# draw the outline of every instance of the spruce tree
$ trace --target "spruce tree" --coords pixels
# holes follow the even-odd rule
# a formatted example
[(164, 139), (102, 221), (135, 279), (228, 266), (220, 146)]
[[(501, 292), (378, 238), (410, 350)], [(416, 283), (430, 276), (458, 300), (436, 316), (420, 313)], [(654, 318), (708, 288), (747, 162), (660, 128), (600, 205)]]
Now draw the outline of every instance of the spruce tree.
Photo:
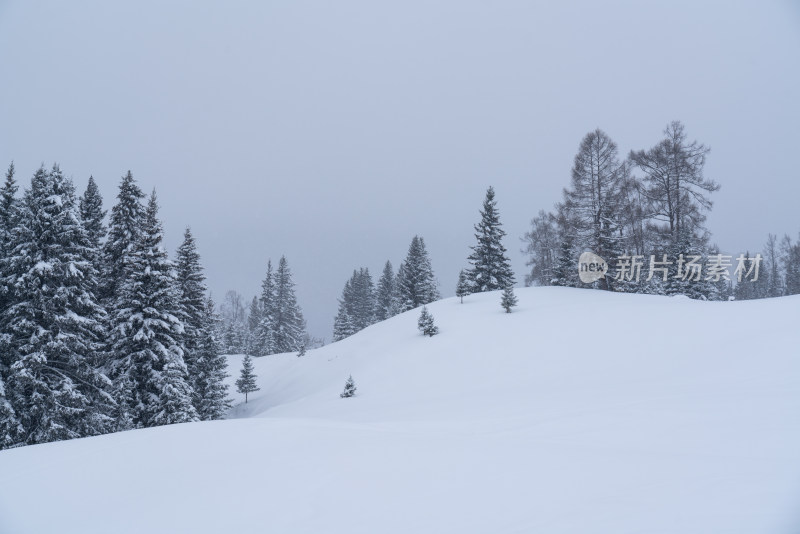
[(115, 306), (114, 329), (112, 339), (115, 358), (111, 371), (119, 392), (129, 390), (128, 409), (134, 424), (140, 428), (199, 420), (192, 402), (193, 392), (188, 380), (182, 341), (184, 326), (180, 318), (182, 314), (175, 270), (164, 249), (162, 227), (158, 217), (158, 202), (153, 191), (144, 215), (140, 232), (126, 258), (122, 271), (128, 274), (119, 288)]
[(0, 327), (3, 333), (3, 367), (5, 371), (5, 401), (0, 409), (8, 417), (7, 401), (23, 430), (22, 443), (32, 444), (99, 434), (109, 430), (109, 416), (114, 401), (109, 394), (110, 382), (96, 366), (103, 336), (104, 311), (98, 304), (94, 292), (96, 273), (91, 262), (92, 250), (85, 230), (80, 222), (77, 201), (72, 183), (55, 164), (49, 173), (42, 167), (36, 172), (20, 206), (17, 222), (12, 232), (7, 256), (2, 259), (3, 285), (11, 290), (0, 318)]
[(3, 377), (7, 374), (0, 372), (0, 450), (13, 447), (20, 443), (24, 434), (24, 431), (17, 415), (6, 396), (6, 392), (5, 383)]
[(470, 294), (470, 284), (466, 274), (463, 268), (459, 273), (459, 275), (456, 290), (456, 296), (460, 298), (460, 302), (463, 303), (463, 297)]
[(428, 310), (426, 306), (423, 306), (421, 312), (420, 316), (418, 320), (418, 328), (422, 333), (424, 335), (431, 337), (439, 333), (438, 327), (435, 326), (433, 317)]
[(305, 321), (296, 299), (292, 277), (286, 258), (282, 256), (275, 274), (275, 284), (273, 328), (274, 350), (279, 353), (298, 351), (305, 338)]
[(395, 299), (396, 295), (396, 279), (391, 262), (387, 260), (377, 287), (376, 293), (375, 316), (375, 321), (383, 321), (395, 315), (396, 311)]
[(111, 213), (107, 240), (103, 248), (103, 264), (102, 277), (103, 281), (100, 292), (100, 299), (108, 306), (112, 305), (117, 296), (117, 289), (127, 277), (125, 266), (130, 264), (128, 258), (140, 233), (144, 209), (141, 202), (145, 196), (136, 183), (129, 170), (120, 183), (117, 204), (112, 208)]
[(507, 313), (511, 313), (511, 308), (517, 306), (518, 300), (513, 290), (513, 286), (508, 285), (503, 291), (501, 301), (501, 305), (506, 312)]
[(18, 188), (15, 178), (15, 167), (13, 161), (9, 167), (5, 176), (5, 181), (3, 185), (0, 189), (0, 256), (4, 256), (8, 251), (8, 243), (11, 237), (11, 232), (16, 223), (16, 214), (17, 202), (16, 195)]
[(255, 356), (262, 355), (258, 340), (259, 328), (262, 317), (262, 309), (258, 297), (254, 296), (251, 302), (247, 320), (247, 339), (245, 352)]
[(495, 199), (494, 188), (488, 187), (481, 212), (481, 220), (475, 227), (477, 244), (472, 247), (472, 252), (468, 259), (472, 266), (468, 273), (473, 292), (482, 292), (502, 289), (514, 283), (514, 278), (502, 239), (506, 234), (501, 225)]
[(177, 252), (176, 261), (176, 268), (178, 295), (179, 315), (184, 327), (182, 338), (184, 350), (183, 358), (187, 369), (189, 385), (193, 391), (193, 404), (199, 413), (203, 398), (197, 382), (199, 378), (198, 361), (204, 351), (205, 330), (210, 324), (207, 318), (205, 277), (200, 262), (200, 257), (191, 230), (187, 227), (184, 233), (184, 239)]
[(262, 285), (262, 290), (260, 299), (261, 313), (256, 343), (258, 355), (268, 355), (276, 352), (275, 333), (275, 317), (276, 313), (275, 300), (275, 286), (274, 275), (271, 260), (269, 260), (266, 275)]
[(411, 243), (405, 260), (399, 268), (397, 279), (397, 291), (399, 311), (404, 312), (434, 301), (440, 298), (430, 259), (422, 237), (414, 236)]
[(96, 183), (90, 175), (87, 187), (79, 202), (80, 215), (89, 240), (90, 246), (100, 251), (102, 243), (106, 236), (107, 232), (104, 221), (107, 212), (103, 210), (103, 200)]
[(250, 355), (246, 354), (244, 358), (239, 379), (236, 380), (236, 386), (239, 393), (245, 394), (247, 403), (249, 393), (259, 391), (260, 389), (255, 381), (257, 377), (254, 372), (253, 364)]
[(350, 375), (344, 387), (343, 391), (340, 395), (341, 398), (349, 398), (355, 396), (357, 388), (351, 375)]
[(196, 409), (201, 420), (213, 420), (222, 418), (230, 405), (230, 401), (227, 397), (227, 385), (224, 380), (228, 375), (226, 371), (227, 367), (227, 359), (220, 353), (215, 335), (214, 324), (217, 320), (214, 310), (214, 304), (210, 297), (205, 300), (202, 319), (203, 321), (199, 336), (195, 362), (195, 374), (193, 378)]

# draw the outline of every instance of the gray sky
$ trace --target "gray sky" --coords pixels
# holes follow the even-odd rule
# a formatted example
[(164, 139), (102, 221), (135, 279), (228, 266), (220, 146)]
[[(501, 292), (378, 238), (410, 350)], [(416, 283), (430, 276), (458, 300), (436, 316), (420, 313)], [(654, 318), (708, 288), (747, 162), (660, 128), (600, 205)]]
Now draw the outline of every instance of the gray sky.
[(111, 207), (120, 178), (129, 168), (145, 190), (158, 188), (169, 251), (173, 253), (187, 224), (195, 231), (213, 295), (219, 300), (228, 288), (250, 297), (258, 291), (268, 258), (288, 257), (311, 333), (330, 340), (337, 296), (353, 268), (366, 265), (376, 276), (387, 258), (397, 267), (415, 233), (424, 236), (444, 295), (451, 295), (473, 240), (472, 231), (487, 185), (494, 185), (517, 277), (521, 283), (526, 269), (519, 239), (538, 210), (551, 208), (568, 182), (573, 158), (583, 134), (599, 126), (618, 143), (621, 153), (654, 145), (669, 120), (682, 119), (689, 135), (712, 147), (705, 173), (723, 185), (707, 224), (716, 241), (729, 254), (760, 248), (768, 232), (797, 235), (800, 176), (795, 160), (800, 139), (800, 4), (792, 1), (540, 2), (408, 1), (164, 2), (0, 1), (0, 167), (14, 160), (24, 184), (41, 163), (59, 162), (81, 191), (92, 173)]

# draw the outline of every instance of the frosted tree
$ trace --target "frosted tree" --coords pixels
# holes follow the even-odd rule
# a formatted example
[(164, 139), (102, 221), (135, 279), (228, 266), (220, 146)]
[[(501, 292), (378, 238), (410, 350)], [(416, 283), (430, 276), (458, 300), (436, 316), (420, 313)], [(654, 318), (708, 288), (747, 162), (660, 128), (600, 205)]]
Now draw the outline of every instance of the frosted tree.
[(470, 283), (465, 271), (462, 269), (459, 273), (458, 280), (456, 288), (456, 296), (460, 298), (460, 302), (463, 303), (463, 297), (470, 294)]
[(96, 366), (104, 333), (103, 322), (105, 317), (93, 291), (97, 274), (91, 262), (92, 249), (80, 218), (73, 183), (55, 165), (49, 173), (42, 167), (34, 175), (21, 203), (17, 223), (12, 231), (7, 256), (2, 259), (3, 285), (11, 290), (0, 319), (3, 335), (2, 366), (5, 370), (5, 401), (0, 409), (7, 413), (6, 401), (13, 410), (23, 430), (22, 442), (32, 444), (99, 434), (109, 429), (112, 399), (109, 393), (110, 382)]
[(356, 333), (357, 331), (353, 321), (347, 310), (346, 304), (342, 301), (340, 301), (338, 312), (334, 320), (333, 342), (336, 342), (346, 338)]
[(192, 381), (194, 385), (194, 401), (198, 415), (201, 420), (212, 420), (222, 418), (230, 405), (230, 401), (227, 397), (228, 385), (224, 382), (227, 375), (227, 360), (225, 356), (221, 355), (216, 341), (214, 324), (217, 319), (215, 315), (213, 301), (208, 297), (204, 304), (201, 328), (200, 328)]
[(151, 196), (144, 215), (140, 231), (132, 249), (126, 256), (124, 271), (128, 275), (119, 288), (115, 306), (114, 328), (112, 336), (115, 359), (112, 366), (112, 375), (122, 396), (128, 391), (129, 412), (136, 427), (147, 427), (198, 420), (198, 415), (193, 403), (193, 394), (184, 360), (182, 309), (175, 270), (164, 249), (162, 227), (158, 217), (158, 203), (154, 192)]
[(334, 323), (334, 342), (339, 340), (363, 329), (375, 322), (375, 313), (376, 303), (374, 286), (368, 269), (363, 268), (353, 271), (351, 278), (346, 282), (339, 300), (339, 308)]
[(296, 299), (292, 277), (286, 258), (281, 256), (275, 275), (275, 294), (273, 323), (274, 351), (280, 353), (297, 351), (303, 343), (305, 338), (305, 321)]
[(246, 398), (245, 402), (247, 403), (249, 393), (255, 392), (260, 390), (256, 381), (257, 376), (255, 375), (252, 360), (249, 354), (245, 354), (240, 375), (235, 384), (239, 393), (245, 394)]
[(259, 328), (262, 318), (262, 310), (260, 302), (257, 296), (253, 296), (247, 316), (247, 331), (245, 352), (254, 356), (262, 355), (260, 345), (258, 341)]
[(524, 234), (523, 240), (526, 244), (524, 252), (528, 254), (529, 258), (526, 264), (530, 267), (530, 271), (525, 278), (525, 286), (535, 285), (544, 286), (550, 285), (554, 277), (555, 265), (559, 252), (559, 238), (555, 223), (555, 216), (541, 209), (537, 216), (532, 219), (530, 230)]
[(16, 213), (17, 203), (16, 194), (18, 190), (18, 186), (15, 179), (15, 167), (12, 161), (7, 170), (4, 183), (0, 190), (0, 256), (4, 256), (7, 252), (7, 244), (10, 239), (12, 230), (16, 222)]
[(514, 292), (513, 286), (508, 285), (504, 290), (502, 294), (501, 301), (501, 306), (507, 313), (511, 313), (511, 309), (517, 306), (518, 300)]
[(0, 450), (16, 446), (22, 439), (24, 431), (14, 410), (6, 396), (6, 392), (5, 383), (3, 377), (6, 373), (0, 372)]
[(135, 243), (140, 234), (143, 212), (142, 200), (145, 196), (135, 181), (130, 171), (121, 179), (117, 203), (111, 210), (110, 220), (107, 239), (103, 248), (103, 258), (102, 281), (100, 296), (101, 300), (109, 306), (117, 296), (117, 289), (127, 277), (125, 266), (130, 264), (128, 257), (132, 252)]
[(422, 333), (424, 335), (431, 337), (439, 333), (438, 327), (435, 326), (433, 317), (428, 310), (426, 306), (423, 306), (418, 321), (418, 328)]
[(430, 259), (422, 237), (414, 236), (411, 243), (405, 260), (399, 268), (397, 279), (397, 301), (400, 312), (407, 311), (436, 300), (440, 298)]
[(262, 289), (260, 300), (261, 316), (259, 320), (258, 332), (256, 341), (257, 347), (256, 352), (260, 355), (268, 355), (276, 352), (275, 331), (276, 303), (274, 274), (271, 260), (268, 261), (266, 276), (262, 283)]
[(233, 290), (229, 290), (225, 294), (222, 304), (220, 306), (220, 313), (221, 319), (218, 324), (219, 328), (220, 349), (223, 353), (230, 354), (236, 354), (244, 352), (247, 338), (247, 320), (242, 295)]
[(471, 267), (467, 273), (473, 292), (483, 292), (501, 289), (514, 282), (514, 278), (502, 239), (506, 235), (501, 225), (493, 187), (488, 187), (481, 212), (481, 220), (475, 227), (477, 244), (472, 247), (472, 252), (468, 258)]
[[(184, 234), (184, 239), (177, 252), (175, 265), (177, 281), (179, 312), (179, 317), (183, 324), (184, 330), (181, 338), (184, 350), (183, 359), (187, 369), (189, 385), (193, 391), (193, 404), (198, 412), (203, 401), (202, 396), (204, 392), (199, 390), (197, 381), (200, 377), (198, 366), (198, 361), (206, 351), (204, 344), (207, 340), (205, 330), (214, 324), (209, 320), (207, 308), (205, 278), (195, 240), (190, 228), (186, 227)], [(211, 348), (216, 349), (215, 341)]]
[(387, 260), (378, 283), (376, 291), (375, 316), (375, 321), (382, 321), (388, 319), (396, 314), (396, 279), (391, 262)]
[(103, 200), (96, 183), (92, 176), (90, 176), (87, 187), (79, 202), (80, 215), (91, 247), (97, 249), (98, 253), (97, 262), (100, 258), (99, 256), (102, 243), (106, 236), (107, 232), (104, 221), (107, 212), (103, 210)]
[(355, 396), (357, 388), (351, 374), (347, 380), (345, 384), (343, 392), (340, 395), (341, 398), (349, 398)]

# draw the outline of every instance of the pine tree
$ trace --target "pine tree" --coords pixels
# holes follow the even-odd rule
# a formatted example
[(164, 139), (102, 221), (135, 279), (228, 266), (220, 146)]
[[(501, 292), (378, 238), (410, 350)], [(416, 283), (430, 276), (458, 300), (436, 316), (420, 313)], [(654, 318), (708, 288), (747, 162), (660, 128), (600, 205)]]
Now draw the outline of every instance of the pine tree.
[(227, 364), (225, 356), (221, 355), (216, 341), (214, 324), (217, 320), (214, 310), (214, 304), (211, 298), (207, 298), (204, 306), (203, 321), (196, 353), (194, 384), (196, 409), (201, 420), (213, 420), (222, 418), (230, 405), (230, 401), (227, 397), (227, 384), (225, 383)]
[(501, 302), (501, 306), (505, 309), (506, 313), (511, 313), (511, 308), (517, 306), (518, 300), (513, 290), (513, 286), (508, 285), (504, 290), (502, 294)]
[(473, 292), (482, 292), (502, 289), (509, 285), (514, 283), (514, 276), (510, 266), (510, 261), (506, 255), (506, 250), (502, 243), (502, 238), (506, 235), (499, 220), (499, 213), (496, 205), (494, 189), (489, 186), (481, 212), (481, 221), (475, 226), (477, 245), (471, 247), (473, 252), (468, 259), (472, 266), (468, 273), (468, 277), (471, 283)]
[(2, 259), (3, 285), (11, 290), (0, 320), (0, 328), (3, 333), (3, 366), (6, 377), (4, 402), (0, 410), (8, 414), (7, 401), (23, 430), (22, 442), (32, 444), (99, 434), (108, 431), (113, 400), (109, 394), (110, 382), (96, 367), (103, 333), (104, 312), (93, 293), (96, 274), (91, 262), (91, 248), (85, 229), (81, 224), (73, 184), (56, 166), (48, 174), (43, 167), (36, 172), (20, 206), (17, 222), (12, 231), (8, 255)]
[(377, 287), (376, 295), (375, 318), (376, 321), (382, 321), (388, 319), (396, 314), (396, 278), (394, 274), (391, 262), (387, 260)]
[(147, 427), (199, 420), (192, 402), (193, 392), (188, 380), (182, 341), (184, 330), (175, 271), (162, 245), (163, 237), (161, 223), (158, 218), (158, 203), (154, 192), (151, 196), (143, 218), (141, 230), (130, 252), (126, 254), (126, 264), (123, 269), (127, 276), (119, 287), (115, 306), (114, 329), (112, 338), (115, 357), (111, 371), (119, 392), (130, 389), (129, 412), (136, 427)]
[(4, 373), (0, 373), (0, 450), (16, 446), (22, 439), (24, 431), (14, 410), (6, 396), (5, 383), (3, 377)]
[(422, 237), (414, 236), (411, 243), (405, 260), (400, 266), (397, 278), (397, 295), (399, 311), (401, 312), (410, 310), (434, 301), (440, 298), (435, 277), (432, 269), (431, 262)]
[(307, 352), (306, 344), (305, 341), (298, 352), (297, 357), (301, 357), (305, 356)]
[(426, 306), (423, 306), (421, 312), (420, 316), (418, 320), (418, 327), (422, 334), (431, 337), (439, 333), (438, 327), (435, 326), (433, 317), (428, 311)]
[(103, 282), (100, 292), (101, 301), (110, 306), (116, 298), (118, 289), (128, 275), (125, 271), (125, 266), (130, 264), (128, 258), (141, 231), (142, 218), (144, 211), (141, 201), (145, 196), (136, 183), (129, 170), (120, 183), (117, 204), (112, 208), (108, 233), (108, 238), (103, 249), (103, 267), (102, 276)]
[(262, 319), (262, 309), (258, 297), (254, 296), (251, 302), (247, 320), (247, 339), (245, 352), (254, 356), (262, 355), (260, 345), (258, 341), (259, 326)]
[(357, 388), (351, 374), (346, 382), (343, 392), (340, 395), (341, 398), (349, 398), (355, 396)]
[(305, 335), (305, 322), (300, 308), (296, 300), (291, 272), (285, 257), (281, 257), (278, 267), (275, 273), (275, 293), (273, 327), (273, 334), (276, 352), (280, 353), (297, 351), (304, 341)]
[(245, 394), (247, 403), (249, 393), (258, 391), (261, 389), (257, 386), (256, 379), (257, 377), (254, 373), (254, 369), (250, 355), (246, 354), (243, 360), (243, 364), (240, 375), (240, 378), (236, 380), (237, 392)]
[(107, 233), (104, 223), (106, 213), (103, 209), (103, 200), (98, 188), (92, 176), (90, 176), (87, 187), (79, 202), (80, 215), (91, 247), (97, 249), (99, 253), (102, 243)]
[(333, 341), (335, 342), (346, 338), (356, 333), (357, 331), (351, 318), (347, 310), (346, 304), (342, 301), (340, 301), (338, 313), (334, 321)]
[(274, 275), (271, 260), (268, 263), (266, 276), (262, 284), (262, 291), (260, 299), (261, 314), (256, 341), (259, 355), (267, 355), (276, 353), (275, 330), (276, 303), (275, 294), (275, 286)]
[(16, 223), (17, 203), (16, 195), (18, 188), (15, 178), (15, 167), (12, 161), (5, 176), (5, 181), (0, 191), (0, 257), (4, 256), (8, 251), (8, 243), (11, 237), (11, 232)]
[(179, 315), (184, 327), (182, 338), (184, 350), (183, 359), (186, 365), (188, 375), (187, 379), (190, 387), (193, 391), (193, 404), (198, 413), (203, 402), (203, 392), (199, 390), (198, 380), (200, 376), (198, 365), (201, 353), (205, 353), (204, 343), (208, 333), (203, 331), (211, 324), (208, 319), (205, 279), (195, 241), (190, 229), (186, 227), (184, 234), (184, 239), (177, 252), (176, 263)]
[(470, 294), (470, 284), (466, 274), (464, 270), (462, 269), (459, 274), (458, 281), (456, 289), (456, 296), (460, 298), (460, 302), (463, 303), (463, 297)]

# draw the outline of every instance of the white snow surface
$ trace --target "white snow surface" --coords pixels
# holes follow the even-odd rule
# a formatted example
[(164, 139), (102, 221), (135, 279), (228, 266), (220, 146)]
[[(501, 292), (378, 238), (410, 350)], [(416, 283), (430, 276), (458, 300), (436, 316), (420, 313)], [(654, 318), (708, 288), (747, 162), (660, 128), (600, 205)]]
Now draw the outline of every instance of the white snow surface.
[[(800, 297), (741, 302), (698, 302), (685, 299), (559, 288), (517, 289), (521, 305), (508, 315), (501, 310), (499, 292), (446, 299), (428, 306), (442, 332), (431, 339), (417, 331), (418, 309), (373, 326), (341, 342), (310, 351), (302, 358), (289, 354), (253, 359), (261, 390), (231, 410), (229, 420), (168, 426), (0, 452), (0, 533), (368, 533), (795, 534), (800, 531)], [(342, 399), (338, 396), (351, 373), (358, 388), (356, 398)], [(230, 356), (231, 384), (240, 372), (241, 356)]]

